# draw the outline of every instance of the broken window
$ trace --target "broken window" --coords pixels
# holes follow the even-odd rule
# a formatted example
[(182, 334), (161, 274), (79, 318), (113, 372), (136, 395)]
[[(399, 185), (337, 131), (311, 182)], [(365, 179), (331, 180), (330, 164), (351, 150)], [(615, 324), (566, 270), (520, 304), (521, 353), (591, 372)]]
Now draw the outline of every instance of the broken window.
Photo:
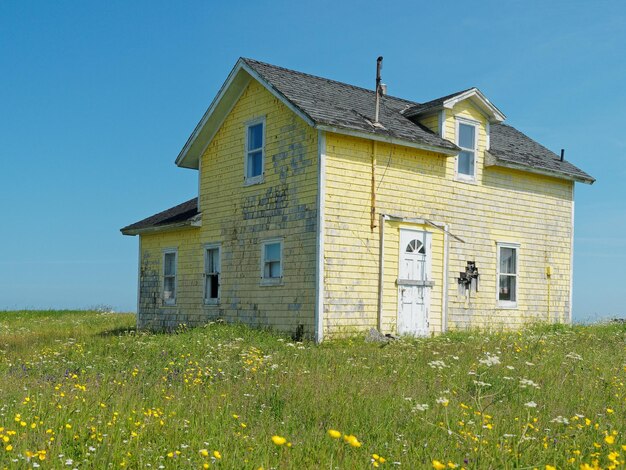
[(220, 281), (220, 272), (221, 268), (220, 263), (220, 249), (219, 245), (209, 245), (205, 247), (205, 270), (204, 274), (205, 282), (204, 290), (205, 294), (204, 299), (206, 304), (218, 303), (219, 299)]
[(163, 301), (165, 305), (175, 305), (176, 301), (176, 282), (177, 260), (177, 254), (176, 250), (169, 250), (164, 252), (163, 261)]

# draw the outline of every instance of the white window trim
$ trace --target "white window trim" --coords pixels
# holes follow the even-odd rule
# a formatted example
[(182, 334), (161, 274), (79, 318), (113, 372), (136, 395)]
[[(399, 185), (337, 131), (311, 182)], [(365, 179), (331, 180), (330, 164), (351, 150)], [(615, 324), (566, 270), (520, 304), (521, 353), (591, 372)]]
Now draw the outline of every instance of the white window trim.
[[(497, 252), (496, 261), (496, 288), (495, 290), (497, 307), (501, 308), (508, 309), (514, 309), (518, 307), (519, 294), (520, 290), (519, 273), (519, 251), (521, 244), (514, 242), (496, 242), (496, 248)], [(500, 256), (501, 248), (511, 248), (515, 250), (516, 261), (515, 280), (515, 301), (503, 301), (499, 299), (500, 271)]]
[(474, 127), (475, 131), (474, 146), (473, 153), (474, 151), (474, 156), (473, 175), (468, 175), (463, 173), (459, 173), (458, 169), (459, 161), (459, 156), (458, 154), (455, 160), (455, 178), (457, 181), (470, 182), (476, 182), (478, 151), (478, 143), (480, 122), (465, 118), (456, 117), (456, 144), (460, 149), (473, 151), (470, 149), (461, 147), (459, 143), (460, 137), (460, 123)]
[[(204, 260), (203, 277), (203, 300), (205, 305), (219, 305), (221, 297), (221, 284), (222, 262), (222, 251), (220, 243), (211, 243), (203, 245)], [(207, 265), (207, 251), (211, 249), (218, 249), (219, 271), (217, 272), (218, 276), (218, 291), (217, 298), (207, 298), (206, 279), (207, 271), (206, 273)]]
[[(266, 119), (264, 115), (246, 122), (245, 125), (244, 154), (244, 186), (259, 184), (264, 182), (265, 168), (265, 157), (266, 135)], [(262, 124), (263, 129), (261, 153), (262, 165), (262, 171), (260, 175), (248, 177), (248, 142), (249, 128), (258, 124)]]
[[(162, 279), (161, 294), (162, 302), (163, 306), (171, 307), (176, 305), (176, 303), (178, 292), (178, 248), (167, 248), (162, 250)], [(174, 281), (174, 297), (166, 300), (164, 295), (165, 291), (165, 255), (174, 253), (175, 259), (174, 264), (175, 268)]]
[[(261, 252), (260, 275), (261, 279), (260, 284), (262, 286), (270, 286), (283, 285), (284, 273), (284, 240), (281, 236), (280, 238), (274, 238), (263, 240), (261, 243)], [(278, 242), (280, 246), (280, 277), (276, 278), (268, 278), (264, 277), (265, 259), (265, 246), (269, 244), (273, 244)]]

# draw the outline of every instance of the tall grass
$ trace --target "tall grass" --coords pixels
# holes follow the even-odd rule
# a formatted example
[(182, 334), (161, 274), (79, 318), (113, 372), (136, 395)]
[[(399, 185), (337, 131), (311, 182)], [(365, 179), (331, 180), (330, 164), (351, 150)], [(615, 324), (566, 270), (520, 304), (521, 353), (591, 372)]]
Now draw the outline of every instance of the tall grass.
[[(90, 312), (4, 312), (0, 316), (0, 467), (83, 468), (310, 468), (442, 468), (587, 468), (615, 468), (626, 460), (624, 384), (626, 380), (626, 326), (617, 324), (586, 326), (539, 326), (517, 333), (453, 333), (430, 339), (398, 340), (385, 345), (365, 343), (361, 337), (321, 344), (293, 343), (288, 337), (235, 325), (213, 324), (190, 330), (182, 328), (171, 334), (135, 332), (133, 315)], [(343, 436), (335, 440), (327, 431), (338, 430)]]

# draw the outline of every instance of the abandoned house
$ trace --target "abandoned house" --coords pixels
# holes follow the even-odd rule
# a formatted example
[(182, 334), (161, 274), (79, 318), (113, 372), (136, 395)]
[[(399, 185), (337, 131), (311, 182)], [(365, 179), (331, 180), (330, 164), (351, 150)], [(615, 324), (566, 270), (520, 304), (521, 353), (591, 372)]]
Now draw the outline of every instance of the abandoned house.
[(373, 328), (392, 334), (424, 335), (471, 327), (513, 328), (529, 321), (570, 322), (572, 305), (572, 267), (575, 182), (593, 184), (593, 177), (504, 122), (506, 116), (475, 87), (424, 103), (388, 96), (378, 76), (373, 91), (241, 57), (176, 159), (178, 167), (198, 170), (198, 197), (121, 229), (124, 235), (139, 235), (138, 327), (168, 330), (180, 324), (197, 325), (217, 319), (294, 332), (298, 330), (317, 340)]

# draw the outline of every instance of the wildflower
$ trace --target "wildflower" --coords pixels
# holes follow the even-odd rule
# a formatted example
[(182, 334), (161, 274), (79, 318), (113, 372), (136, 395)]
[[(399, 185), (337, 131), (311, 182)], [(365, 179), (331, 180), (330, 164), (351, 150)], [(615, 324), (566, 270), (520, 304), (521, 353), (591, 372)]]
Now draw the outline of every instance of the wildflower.
[(447, 407), (449, 404), (449, 400), (445, 397), (441, 397), (436, 400), (437, 403), (443, 405), (441, 406)]
[(214, 458), (219, 459), (223, 458), (222, 457), (220, 452), (216, 450), (213, 453)]
[(610, 414), (614, 413), (614, 410), (610, 408), (607, 408), (606, 411), (609, 415)]
[(531, 401), (526, 403), (523, 405), (529, 408), (536, 408), (537, 406), (537, 404), (533, 401)]
[(619, 456), (619, 453), (614, 451), (608, 454), (608, 459), (612, 462), (616, 464)]
[(429, 408), (428, 404), (416, 404), (413, 408), (412, 410), (413, 412), (420, 411), (425, 411)]
[(359, 447), (362, 445), (354, 435), (344, 435), (344, 441), (350, 445), (350, 446), (358, 448)]
[(9, 446), (8, 444), (5, 448), (6, 451), (11, 451), (13, 450), (13, 446), (9, 444)]
[(202, 457), (208, 457), (209, 453), (208, 453), (207, 449), (200, 449), (199, 452)]
[(279, 446), (283, 445), (287, 442), (286, 438), (276, 435), (275, 435), (271, 437), (272, 442), (276, 445)]
[(329, 429), (331, 430), (328, 430), (328, 434), (331, 438), (335, 439), (339, 439), (341, 437), (341, 433), (338, 431), (333, 429)]
[(453, 469), (458, 467), (458, 465), (450, 461), (448, 461), (447, 466), (449, 468)]
[(437, 460), (433, 460), (432, 463), (433, 468), (436, 470), (444, 470), (446, 467), (446, 465), (441, 462)]
[(556, 470), (556, 467), (548, 464), (546, 464), (545, 469), (546, 470)]
[(500, 364), (500, 360), (498, 356), (493, 356), (488, 353), (487, 352), (486, 358), (478, 360), (480, 361), (478, 362), (489, 367)]
[(607, 444), (614, 444), (615, 440), (615, 437), (613, 435), (609, 435), (604, 438), (604, 439)]

